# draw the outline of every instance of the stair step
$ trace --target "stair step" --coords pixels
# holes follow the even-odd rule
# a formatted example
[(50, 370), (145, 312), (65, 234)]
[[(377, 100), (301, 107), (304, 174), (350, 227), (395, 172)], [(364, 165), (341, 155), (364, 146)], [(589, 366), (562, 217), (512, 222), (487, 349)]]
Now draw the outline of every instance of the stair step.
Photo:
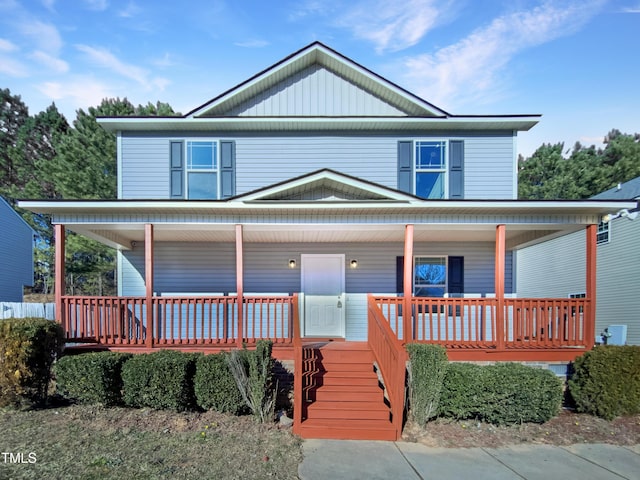
[(373, 372), (373, 362), (352, 363), (338, 362), (328, 361), (323, 359), (321, 365), (319, 365), (321, 372)]
[(377, 402), (317, 402), (309, 405), (307, 412), (307, 419), (341, 419), (345, 421), (358, 419), (363, 420), (390, 420), (390, 411), (384, 404)]
[(349, 386), (379, 386), (379, 380), (375, 374), (367, 375), (366, 372), (340, 372), (344, 375), (337, 374), (334, 372), (327, 372), (323, 374), (319, 374), (314, 377), (317, 386), (336, 386), (340, 385)]
[(374, 359), (372, 352), (360, 351), (345, 351), (335, 350), (333, 351), (321, 351), (322, 362), (328, 361), (333, 362), (365, 363), (373, 363)]
[(384, 440), (393, 441), (397, 440), (397, 436), (394, 426), (387, 420), (355, 420), (333, 419), (308, 419), (301, 424), (300, 431), (300, 436), (304, 438), (320, 438), (341, 439), (364, 440)]
[(319, 402), (322, 401), (326, 401), (365, 402), (378, 402), (383, 403), (384, 399), (383, 391), (376, 387), (378, 391), (357, 391), (345, 389), (343, 390), (327, 390), (325, 386), (320, 388), (315, 391), (315, 401)]

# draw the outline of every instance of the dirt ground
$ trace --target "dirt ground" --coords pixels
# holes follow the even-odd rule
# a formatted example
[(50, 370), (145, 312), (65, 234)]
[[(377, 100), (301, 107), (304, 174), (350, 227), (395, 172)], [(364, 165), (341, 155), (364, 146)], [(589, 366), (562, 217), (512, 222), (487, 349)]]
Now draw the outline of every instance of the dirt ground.
[(564, 408), (560, 415), (543, 424), (534, 424), (530, 423), (508, 426), (496, 426), (474, 421), (449, 421), (440, 419), (430, 422), (423, 429), (409, 422), (405, 427), (402, 440), (421, 443), (428, 446), (449, 448), (458, 447), (497, 447), (518, 444), (544, 444), (565, 445), (583, 443), (604, 443), (620, 445), (640, 444), (640, 415), (618, 418), (612, 421), (608, 421), (588, 415), (576, 413)]

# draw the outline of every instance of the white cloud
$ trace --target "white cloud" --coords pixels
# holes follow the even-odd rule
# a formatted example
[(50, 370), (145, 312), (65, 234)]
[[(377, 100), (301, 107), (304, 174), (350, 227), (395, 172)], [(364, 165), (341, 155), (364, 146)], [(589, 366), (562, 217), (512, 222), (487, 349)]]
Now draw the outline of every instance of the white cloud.
[(0, 38), (0, 51), (5, 52), (9, 52), (17, 50), (18, 48), (16, 45), (9, 41), (4, 39)]
[(75, 110), (79, 108), (86, 109), (90, 106), (99, 105), (104, 98), (109, 98), (114, 97), (113, 91), (106, 84), (96, 80), (92, 77), (76, 77), (63, 83), (55, 82), (45, 82), (36, 86), (41, 93), (53, 101), (61, 104), (61, 110)]
[(42, 0), (42, 3), (45, 8), (53, 12), (55, 4), (56, 0)]
[(122, 61), (109, 51), (103, 48), (97, 48), (85, 45), (76, 45), (77, 49), (85, 54), (89, 60), (98, 66), (104, 68), (121, 76), (134, 81), (147, 90), (157, 89), (161, 91), (165, 89), (170, 83), (168, 79), (157, 77), (151, 77), (149, 71), (139, 66), (127, 63)]
[(250, 48), (262, 48), (267, 46), (270, 45), (270, 42), (263, 40), (249, 40), (247, 41), (234, 43), (234, 45), (241, 47)]
[(167, 68), (175, 66), (177, 63), (173, 60), (171, 55), (167, 52), (166, 52), (163, 57), (153, 60), (151, 63), (156, 66), (162, 68)]
[(36, 51), (29, 56), (56, 73), (66, 73), (69, 69), (68, 63), (63, 60), (51, 55), (41, 51)]
[(125, 18), (131, 18), (138, 15), (142, 10), (138, 5), (133, 2), (130, 2), (127, 6), (118, 12), (118, 16)]
[(12, 77), (24, 77), (28, 76), (29, 72), (27, 67), (21, 62), (6, 56), (0, 54), (0, 73), (8, 75)]
[(57, 29), (54, 25), (42, 22), (37, 20), (30, 19), (23, 21), (18, 26), (18, 28), (21, 33), (30, 38), (37, 45), (38, 49), (49, 53), (56, 54), (60, 51), (63, 45), (62, 39)]
[(442, 48), (435, 53), (406, 58), (403, 62), (403, 66), (408, 72), (405, 77), (412, 90), (447, 109), (452, 105), (464, 104), (470, 102), (476, 103), (490, 92), (499, 90), (501, 83), (501, 76), (510, 60), (521, 51), (573, 33), (583, 26), (603, 5), (603, 0), (592, 0), (588, 2), (560, 2), (565, 5), (560, 7), (558, 2), (545, 2), (540, 6), (528, 11), (520, 11), (504, 15), (495, 19), (487, 26), (477, 30), (455, 44)]
[(373, 42), (378, 53), (386, 51), (399, 51), (417, 44), (425, 35), (442, 21), (450, 7), (451, 1), (420, 0), (408, 0), (404, 2), (390, 2), (386, 0), (377, 0), (373, 2), (359, 2), (338, 18), (336, 22), (339, 26), (351, 29), (356, 37)]
[(107, 9), (110, 3), (106, 0), (84, 0), (84, 2), (90, 10), (103, 11)]
[(307, 0), (297, 7), (293, 7), (288, 16), (288, 21), (297, 21), (309, 16), (315, 16), (319, 15), (323, 16), (333, 11), (332, 2), (325, 0)]

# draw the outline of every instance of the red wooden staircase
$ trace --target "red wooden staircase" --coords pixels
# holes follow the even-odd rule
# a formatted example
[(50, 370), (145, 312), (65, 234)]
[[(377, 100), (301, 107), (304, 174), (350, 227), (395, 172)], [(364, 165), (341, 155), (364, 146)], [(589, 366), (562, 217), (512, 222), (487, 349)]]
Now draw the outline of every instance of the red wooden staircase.
[(397, 440), (397, 432), (391, 420), (391, 411), (374, 367), (374, 355), (366, 342), (335, 342), (311, 347), (313, 351), (308, 353), (306, 371), (310, 372), (308, 385), (303, 396), (302, 415), (299, 433), (303, 438), (357, 439), (368, 440)]

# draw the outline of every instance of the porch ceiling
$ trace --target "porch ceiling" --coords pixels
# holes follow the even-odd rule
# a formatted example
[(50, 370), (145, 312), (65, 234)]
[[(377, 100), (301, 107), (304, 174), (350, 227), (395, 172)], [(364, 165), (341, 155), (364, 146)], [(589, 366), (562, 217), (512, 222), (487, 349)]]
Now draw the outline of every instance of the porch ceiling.
[[(404, 224), (350, 225), (293, 224), (281, 225), (262, 225), (244, 224), (243, 229), (243, 241), (247, 243), (361, 243), (404, 242)], [(218, 224), (214, 225), (154, 224), (154, 241), (159, 242), (203, 242), (218, 243), (235, 241), (235, 224)], [(414, 229), (414, 242), (495, 242), (495, 225), (423, 225), (415, 224)], [(126, 249), (132, 248), (133, 242), (144, 243), (144, 224), (91, 224), (66, 224), (69, 229), (115, 247)], [(578, 225), (557, 225), (552, 229), (547, 225), (528, 225), (508, 225), (506, 232), (506, 239), (508, 247), (513, 248), (524, 242), (530, 242), (549, 235), (556, 236), (583, 228)]]

